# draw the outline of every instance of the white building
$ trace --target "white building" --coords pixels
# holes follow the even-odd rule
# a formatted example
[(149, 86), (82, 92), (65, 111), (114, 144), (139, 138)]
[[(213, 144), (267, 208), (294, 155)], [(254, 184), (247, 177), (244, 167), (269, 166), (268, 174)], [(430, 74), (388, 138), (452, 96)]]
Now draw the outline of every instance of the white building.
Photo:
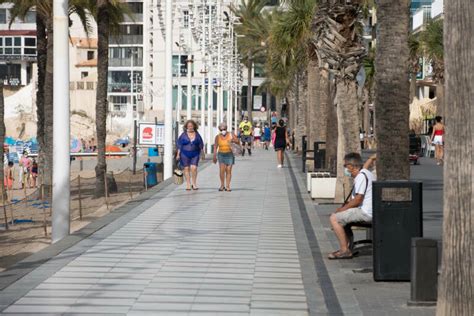
[[(160, 121), (164, 121), (165, 93), (165, 36), (164, 32), (165, 0), (150, 0), (146, 1), (126, 0), (134, 15), (133, 19), (127, 17), (121, 28), (121, 36), (111, 37), (109, 55), (109, 119), (115, 133), (122, 131), (124, 137), (132, 132), (134, 120), (154, 121), (155, 117)], [(182, 96), (181, 100), (182, 118), (185, 117), (187, 106), (187, 61), (192, 59), (192, 72), (191, 85), (193, 118), (200, 121), (201, 95), (201, 86), (206, 75), (202, 72), (205, 68), (199, 39), (192, 35), (193, 19), (198, 19), (194, 15), (193, 5), (202, 2), (195, 0), (173, 0), (173, 106), (175, 113), (180, 99), (178, 95), (180, 90)], [(262, 68), (257, 65), (254, 69), (253, 88), (254, 96), (258, 87), (264, 82)], [(221, 10), (230, 13), (228, 6), (232, 2), (238, 4), (241, 0), (221, 0)], [(247, 72), (244, 68), (242, 99), (244, 108), (246, 103), (246, 78)], [(263, 99), (263, 105), (275, 102), (274, 98), (267, 101), (264, 93), (260, 99), (257, 95), (256, 100)], [(227, 108), (227, 98), (224, 92), (223, 105)], [(217, 105), (217, 95), (214, 91), (214, 109)], [(270, 1), (269, 6), (278, 5), (278, 1)], [(217, 74), (212, 77), (217, 79)]]
[(15, 87), (25, 86), (31, 81), (33, 74), (33, 65), (36, 61), (36, 35), (35, 12), (32, 11), (28, 12), (24, 20), (16, 20), (9, 26), (11, 18), (10, 13), (11, 3), (0, 4), (0, 76), (4, 81), (4, 85)]

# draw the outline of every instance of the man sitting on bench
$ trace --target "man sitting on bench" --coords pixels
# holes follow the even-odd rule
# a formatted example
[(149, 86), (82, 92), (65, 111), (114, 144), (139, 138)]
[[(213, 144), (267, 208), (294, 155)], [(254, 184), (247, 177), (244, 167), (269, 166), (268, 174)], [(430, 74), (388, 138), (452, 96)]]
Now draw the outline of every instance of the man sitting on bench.
[(346, 176), (350, 176), (354, 178), (354, 185), (343, 206), (337, 209), (330, 217), (330, 223), (338, 239), (340, 245), (340, 249), (329, 254), (328, 259), (350, 259), (354, 256), (349, 248), (349, 240), (344, 228), (348, 223), (359, 222), (372, 222), (372, 183), (374, 180), (374, 175), (368, 170), (364, 168), (360, 154), (356, 153), (349, 153), (344, 158), (344, 172)]

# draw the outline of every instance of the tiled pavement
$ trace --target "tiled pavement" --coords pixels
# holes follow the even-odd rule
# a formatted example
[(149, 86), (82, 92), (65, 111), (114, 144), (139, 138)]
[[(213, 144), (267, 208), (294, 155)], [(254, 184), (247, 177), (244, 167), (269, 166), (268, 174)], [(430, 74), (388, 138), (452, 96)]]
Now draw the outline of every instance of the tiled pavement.
[[(273, 152), (258, 151), (253, 157), (239, 158), (235, 167), (232, 192), (218, 192), (217, 166), (212, 165), (205, 168), (199, 174), (200, 190), (187, 193), (183, 187), (169, 186), (143, 210), (136, 209), (59, 255), (0, 293), (5, 314), (54, 314), (184, 315), (308, 315), (310, 306), (318, 305), (310, 314), (327, 314), (320, 283), (314, 273), (305, 271), (305, 282), (302, 277), (302, 263), (305, 259), (298, 251), (302, 244), (296, 241), (289, 196), (287, 170), (277, 169)], [(8, 296), (13, 297), (22, 291), (26, 294), (8, 307)], [(296, 234), (302, 233), (297, 227)]]

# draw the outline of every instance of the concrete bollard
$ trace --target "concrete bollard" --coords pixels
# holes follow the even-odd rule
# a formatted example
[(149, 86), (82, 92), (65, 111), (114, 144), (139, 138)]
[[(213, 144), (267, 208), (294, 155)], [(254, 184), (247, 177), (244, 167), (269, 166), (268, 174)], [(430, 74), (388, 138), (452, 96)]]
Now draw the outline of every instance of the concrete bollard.
[(411, 245), (411, 297), (408, 302), (408, 306), (431, 306), (436, 305), (437, 298), (438, 262), (438, 245), (436, 240), (421, 238), (412, 238)]

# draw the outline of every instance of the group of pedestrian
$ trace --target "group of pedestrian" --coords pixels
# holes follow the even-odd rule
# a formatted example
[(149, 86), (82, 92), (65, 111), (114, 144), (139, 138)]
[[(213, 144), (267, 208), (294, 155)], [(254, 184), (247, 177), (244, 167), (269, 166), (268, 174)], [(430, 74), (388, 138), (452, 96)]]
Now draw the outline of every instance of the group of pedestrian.
[[(271, 141), (277, 154), (278, 168), (282, 168), (284, 163), (284, 152), (290, 142), (284, 120), (280, 119), (277, 124), (272, 124), (272, 129), (266, 122), (262, 129), (259, 125), (254, 129), (253, 124), (249, 121), (248, 116), (244, 116), (242, 121), (239, 125), (238, 136), (234, 131), (229, 131), (226, 123), (221, 123), (218, 127), (219, 133), (215, 136), (213, 148), (214, 148), (213, 160), (214, 164), (219, 164), (219, 171), (220, 185), (217, 191), (222, 191), (231, 192), (232, 169), (235, 162), (235, 156), (236, 152), (241, 152), (242, 156), (247, 152), (250, 157), (252, 154), (252, 144), (254, 140), (263, 143), (264, 149), (268, 150)], [(179, 166), (183, 169), (183, 173), (186, 181), (186, 191), (198, 190), (197, 181), (199, 161), (205, 158), (204, 147), (204, 143), (202, 138), (198, 131), (198, 124), (193, 120), (188, 120), (184, 125), (182, 133), (176, 141), (177, 152), (176, 153), (176, 159)]]
[[(18, 177), (18, 186), (20, 189), (31, 188), (36, 188), (37, 184), (38, 170), (38, 165), (35, 159), (30, 159), (26, 150), (22, 155), (22, 156), (19, 160), (17, 173)], [(15, 177), (15, 165), (13, 161), (6, 159), (4, 167), (4, 186), (7, 192), (8, 199), (10, 200), (11, 196), (10, 192), (14, 189)]]

